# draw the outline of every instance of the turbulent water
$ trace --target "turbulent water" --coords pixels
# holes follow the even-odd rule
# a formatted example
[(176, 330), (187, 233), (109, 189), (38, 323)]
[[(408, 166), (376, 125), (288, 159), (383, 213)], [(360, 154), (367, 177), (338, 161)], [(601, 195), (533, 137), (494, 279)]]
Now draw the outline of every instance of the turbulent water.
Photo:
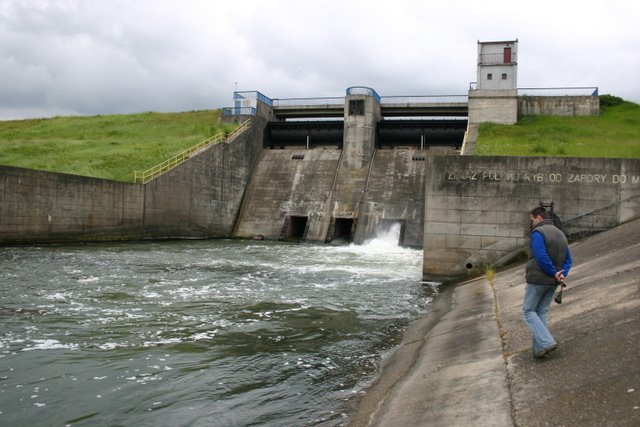
[(347, 422), (357, 397), (373, 379), (383, 354), (397, 344), (407, 323), (424, 313), (437, 290), (435, 285), (421, 282), (422, 251), (396, 247), (392, 240), (377, 239), (364, 245), (341, 246), (229, 240), (0, 248), (0, 426), (63, 426), (97, 425), (114, 426), (267, 426), (342, 425)]

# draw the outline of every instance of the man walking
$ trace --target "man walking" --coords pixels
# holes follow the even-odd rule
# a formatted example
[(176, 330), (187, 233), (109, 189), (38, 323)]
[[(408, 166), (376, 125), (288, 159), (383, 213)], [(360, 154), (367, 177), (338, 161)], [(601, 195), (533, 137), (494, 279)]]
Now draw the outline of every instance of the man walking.
[(566, 277), (572, 264), (572, 259), (567, 240), (564, 234), (553, 223), (544, 207), (536, 207), (530, 213), (532, 228), (530, 239), (531, 252), (526, 265), (526, 286), (523, 307), (523, 318), (532, 333), (533, 343), (533, 355), (537, 358), (545, 357), (549, 353), (557, 348), (557, 343), (548, 329), (547, 320), (548, 310), (558, 284), (564, 283)]

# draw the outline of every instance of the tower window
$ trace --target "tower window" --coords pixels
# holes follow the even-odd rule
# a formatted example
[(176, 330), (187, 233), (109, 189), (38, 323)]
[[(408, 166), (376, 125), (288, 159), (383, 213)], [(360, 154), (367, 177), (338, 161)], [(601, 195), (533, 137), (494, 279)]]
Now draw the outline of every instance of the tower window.
[(487, 76), (487, 80), (492, 80), (492, 73), (488, 73)]
[(501, 75), (502, 80), (507, 80), (507, 73), (502, 73), (502, 77)]
[(364, 115), (364, 100), (350, 100), (349, 103), (349, 115)]

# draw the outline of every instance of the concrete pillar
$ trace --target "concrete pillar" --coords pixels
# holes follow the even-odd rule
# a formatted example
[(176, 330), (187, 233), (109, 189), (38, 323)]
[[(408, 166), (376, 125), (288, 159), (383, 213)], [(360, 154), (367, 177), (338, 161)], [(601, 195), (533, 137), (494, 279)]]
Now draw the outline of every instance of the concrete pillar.
[(352, 87), (347, 90), (347, 95), (345, 99), (343, 153), (342, 166), (350, 170), (354, 170), (368, 167), (371, 161), (375, 147), (376, 129), (378, 121), (382, 118), (379, 97), (373, 89), (361, 87)]
[(478, 124), (488, 122), (502, 124), (513, 124), (517, 123), (518, 103), (517, 90), (470, 90), (468, 99), (469, 119), (469, 124)]

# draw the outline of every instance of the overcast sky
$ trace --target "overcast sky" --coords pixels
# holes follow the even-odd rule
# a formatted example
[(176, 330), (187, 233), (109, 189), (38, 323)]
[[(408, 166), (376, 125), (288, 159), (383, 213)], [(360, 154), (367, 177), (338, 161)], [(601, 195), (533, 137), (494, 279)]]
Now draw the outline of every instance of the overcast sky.
[(415, 95), (459, 95), (468, 93), (469, 83), (476, 80), (477, 41), (518, 40), (518, 87), (599, 86), (601, 94), (609, 93), (640, 104), (640, 3), (636, 0), (581, 1), (543, 0), (528, 2), (493, 0), (478, 1), (276, 0), (215, 1), (179, 0), (0, 0), (0, 119), (144, 112), (149, 111), (188, 111), (231, 106), (233, 90), (257, 90), (272, 98), (343, 96), (349, 86), (371, 86), (382, 96)]

